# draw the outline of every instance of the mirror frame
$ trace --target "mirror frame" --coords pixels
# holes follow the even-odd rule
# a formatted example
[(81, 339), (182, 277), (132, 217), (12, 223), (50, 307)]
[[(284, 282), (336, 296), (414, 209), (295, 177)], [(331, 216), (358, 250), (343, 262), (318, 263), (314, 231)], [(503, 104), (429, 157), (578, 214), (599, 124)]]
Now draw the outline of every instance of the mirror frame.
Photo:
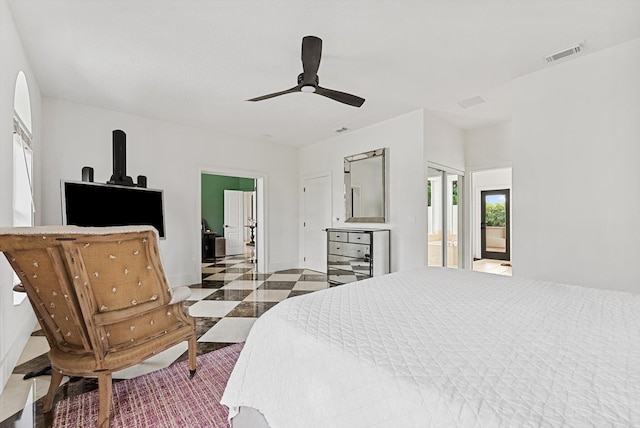
[[(344, 157), (344, 187), (346, 222), (359, 223), (385, 223), (387, 210), (386, 197), (386, 149), (382, 148), (350, 156)], [(350, 191), (351, 187), (351, 164), (358, 161), (376, 157), (382, 157), (382, 183), (379, 184), (382, 186), (382, 193), (383, 215), (380, 217), (354, 217), (352, 210), (352, 196)]]

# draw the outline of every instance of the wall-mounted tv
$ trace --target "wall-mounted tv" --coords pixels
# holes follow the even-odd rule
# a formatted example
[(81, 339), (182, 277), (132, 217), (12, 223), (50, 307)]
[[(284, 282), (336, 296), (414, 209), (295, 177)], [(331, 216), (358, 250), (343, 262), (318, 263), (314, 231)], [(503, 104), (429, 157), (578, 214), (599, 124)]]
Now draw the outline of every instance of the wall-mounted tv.
[(163, 194), (162, 190), (114, 185), (101, 184), (90, 182), (62, 181), (61, 185), (62, 199), (62, 210), (63, 224), (82, 226), (98, 226), (151, 225), (157, 229), (161, 238), (165, 238)]

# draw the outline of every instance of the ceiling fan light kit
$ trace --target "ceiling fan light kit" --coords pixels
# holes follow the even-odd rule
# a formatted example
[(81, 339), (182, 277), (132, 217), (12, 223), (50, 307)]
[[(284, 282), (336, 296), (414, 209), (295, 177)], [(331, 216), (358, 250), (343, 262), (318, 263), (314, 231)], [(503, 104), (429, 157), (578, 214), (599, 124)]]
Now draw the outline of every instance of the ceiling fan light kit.
[(296, 92), (315, 93), (348, 105), (359, 107), (364, 103), (365, 99), (354, 95), (330, 89), (320, 87), (317, 73), (320, 63), (322, 48), (322, 40), (314, 36), (305, 36), (302, 41), (302, 51), (301, 58), (304, 72), (298, 75), (298, 85), (287, 90), (266, 95), (250, 99), (248, 101), (256, 102), (286, 94)]

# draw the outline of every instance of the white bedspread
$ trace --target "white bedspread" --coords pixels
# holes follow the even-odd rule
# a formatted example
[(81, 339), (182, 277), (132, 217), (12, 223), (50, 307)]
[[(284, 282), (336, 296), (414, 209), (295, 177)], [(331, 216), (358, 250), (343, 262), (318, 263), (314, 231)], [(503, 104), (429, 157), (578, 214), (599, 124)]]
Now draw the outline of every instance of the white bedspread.
[(397, 273), (285, 300), (255, 322), (221, 401), (233, 410), (242, 405), (260, 410), (272, 428), (441, 427), (640, 427), (640, 295), (438, 268), (427, 268), (415, 271)]

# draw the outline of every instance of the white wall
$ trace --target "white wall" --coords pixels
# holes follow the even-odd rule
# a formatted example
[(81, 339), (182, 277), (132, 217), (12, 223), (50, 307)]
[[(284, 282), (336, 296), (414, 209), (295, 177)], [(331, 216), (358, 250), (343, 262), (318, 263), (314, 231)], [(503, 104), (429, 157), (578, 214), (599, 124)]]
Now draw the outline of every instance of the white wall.
[[(39, 189), (41, 157), (41, 135), (40, 131), (41, 115), (41, 98), (39, 88), (26, 57), (15, 27), (6, 0), (0, 0), (0, 226), (12, 226), (13, 221), (12, 200), (13, 187), (12, 144), (13, 127), (12, 123), (15, 87), (17, 75), (22, 70), (26, 77), (29, 89), (32, 117), (32, 126), (34, 153), (34, 177), (36, 210), (40, 205), (40, 194)], [(18, 306), (13, 306), (12, 271), (4, 256), (0, 256), (0, 390), (4, 387), (25, 344), (36, 322), (35, 317), (27, 299)], [(36, 223), (39, 219), (40, 212), (36, 212)]]
[(498, 168), (512, 165), (511, 132), (511, 122), (507, 122), (499, 124), (469, 130), (464, 132), (464, 149), (466, 166), (467, 170), (478, 170)]
[(461, 171), (465, 171), (464, 135), (463, 131), (451, 125), (447, 122), (425, 109), (424, 114), (424, 148), (425, 162), (430, 162), (434, 163)]
[(513, 233), (517, 239), (512, 248), (514, 266), (518, 266), (518, 275), (595, 287), (640, 292), (640, 276), (638, 272), (640, 251), (640, 38), (611, 48), (553, 65), (542, 71), (516, 79), (513, 83), (513, 139), (513, 186), (518, 193), (513, 202)]
[[(399, 271), (426, 265), (427, 232), (426, 205), (426, 161), (433, 161), (464, 170), (464, 160), (461, 131), (428, 112), (418, 110), (413, 112), (305, 147), (300, 150), (300, 176), (307, 176), (331, 170), (332, 180), (332, 191), (333, 227), (352, 227), (390, 228), (391, 232), (391, 271)], [(344, 157), (380, 148), (387, 148), (388, 166), (388, 216), (386, 224), (345, 223), (343, 161)]]
[(138, 116), (45, 98), (43, 102), (43, 117), (44, 155), (48, 160), (43, 166), (43, 199), (45, 224), (61, 224), (60, 180), (80, 180), (82, 166), (94, 167), (96, 182), (106, 182), (112, 174), (112, 130), (121, 128), (127, 135), (127, 172), (128, 176), (147, 175), (149, 188), (164, 189), (165, 203), (166, 240), (159, 242), (164, 266), (172, 287), (200, 282), (200, 227), (199, 196), (200, 168), (212, 171), (223, 171), (243, 176), (242, 171), (264, 171), (267, 235), (265, 240), (268, 248), (267, 266), (269, 271), (297, 266), (297, 230), (290, 227), (297, 221), (297, 149), (266, 142), (259, 143), (215, 134), (211, 132)]

